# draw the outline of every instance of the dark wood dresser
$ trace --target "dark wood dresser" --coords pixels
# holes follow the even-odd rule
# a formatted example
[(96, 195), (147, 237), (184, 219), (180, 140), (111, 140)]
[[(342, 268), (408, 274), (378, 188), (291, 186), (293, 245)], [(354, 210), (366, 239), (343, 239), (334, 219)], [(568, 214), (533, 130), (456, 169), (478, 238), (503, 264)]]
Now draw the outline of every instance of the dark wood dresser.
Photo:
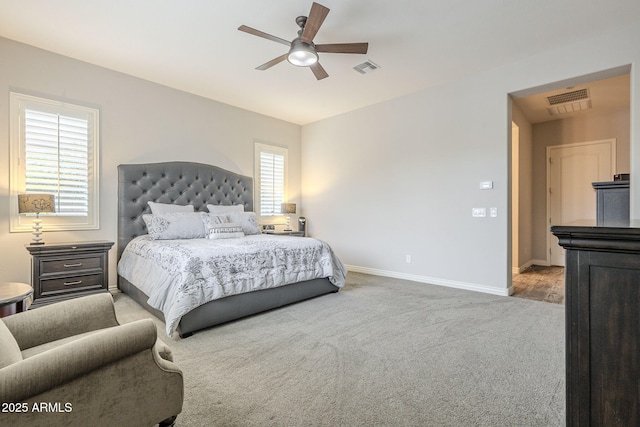
[(579, 226), (552, 226), (551, 231), (559, 240), (559, 244), (566, 249), (565, 281), (566, 335), (566, 394), (567, 426), (640, 426), (640, 228), (629, 227)]
[(89, 241), (85, 242), (62, 243), (25, 246), (32, 256), (32, 285), (34, 290), (32, 308), (80, 296), (101, 292), (108, 292), (108, 252), (114, 243), (107, 241)]
[(628, 224), (630, 217), (630, 180), (624, 181), (598, 182), (591, 183), (596, 192), (597, 220), (597, 225), (615, 225), (613, 226)]

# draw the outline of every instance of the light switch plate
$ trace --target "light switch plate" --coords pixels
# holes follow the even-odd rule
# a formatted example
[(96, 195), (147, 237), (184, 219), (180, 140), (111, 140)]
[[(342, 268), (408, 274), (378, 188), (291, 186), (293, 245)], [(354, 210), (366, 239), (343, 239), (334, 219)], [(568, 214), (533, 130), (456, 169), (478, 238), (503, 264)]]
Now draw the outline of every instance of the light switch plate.
[(486, 217), (486, 208), (472, 208), (472, 216), (475, 217)]
[(497, 207), (492, 207), (489, 209), (489, 213), (490, 217), (497, 217), (498, 215), (498, 211)]

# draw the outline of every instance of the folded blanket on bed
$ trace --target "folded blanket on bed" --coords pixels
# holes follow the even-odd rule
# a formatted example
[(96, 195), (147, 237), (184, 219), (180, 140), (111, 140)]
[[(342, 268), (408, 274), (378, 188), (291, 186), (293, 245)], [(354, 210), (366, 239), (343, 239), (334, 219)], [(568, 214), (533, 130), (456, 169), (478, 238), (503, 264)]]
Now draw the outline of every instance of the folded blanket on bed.
[(175, 331), (182, 316), (197, 307), (207, 302), (232, 295), (270, 288), (318, 278), (327, 278), (337, 287), (343, 287), (347, 271), (328, 244), (316, 239), (285, 236), (254, 235), (238, 238), (214, 240), (207, 239), (153, 240), (146, 234), (132, 240), (126, 247), (118, 264), (118, 274), (133, 284), (149, 296), (148, 304), (164, 313), (167, 334), (171, 336)]

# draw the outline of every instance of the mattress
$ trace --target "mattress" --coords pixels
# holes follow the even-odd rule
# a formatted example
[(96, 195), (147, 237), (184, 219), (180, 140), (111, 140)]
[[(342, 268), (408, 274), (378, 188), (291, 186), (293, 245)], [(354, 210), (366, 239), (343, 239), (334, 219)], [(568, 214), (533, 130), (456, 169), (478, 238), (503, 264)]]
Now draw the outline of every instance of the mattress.
[(344, 286), (346, 270), (329, 245), (319, 239), (285, 236), (263, 235), (251, 235), (238, 238), (213, 240), (207, 239), (153, 240), (147, 234), (133, 239), (126, 247), (118, 264), (118, 274), (135, 285), (149, 297), (148, 304), (162, 312), (165, 318), (167, 334), (171, 336), (175, 331), (182, 316), (197, 307), (210, 301), (244, 293), (287, 285), (319, 278), (327, 278), (334, 285), (339, 288)]

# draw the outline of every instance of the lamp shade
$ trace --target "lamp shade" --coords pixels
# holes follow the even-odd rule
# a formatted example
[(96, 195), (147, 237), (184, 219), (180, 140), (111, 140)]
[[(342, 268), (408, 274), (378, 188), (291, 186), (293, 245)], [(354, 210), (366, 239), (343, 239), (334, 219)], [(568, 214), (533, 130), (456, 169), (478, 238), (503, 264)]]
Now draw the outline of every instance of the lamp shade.
[(282, 203), (281, 208), (282, 213), (285, 214), (295, 214), (296, 212), (296, 204), (294, 203)]
[(54, 196), (50, 194), (33, 194), (22, 194), (18, 195), (18, 210), (20, 214), (36, 213), (37, 214), (44, 212), (49, 212), (47, 213), (55, 212)]
[(295, 39), (291, 44), (291, 48), (288, 54), (287, 59), (292, 65), (303, 67), (310, 66), (318, 62), (318, 56), (314, 48), (309, 44), (304, 42), (299, 39)]

